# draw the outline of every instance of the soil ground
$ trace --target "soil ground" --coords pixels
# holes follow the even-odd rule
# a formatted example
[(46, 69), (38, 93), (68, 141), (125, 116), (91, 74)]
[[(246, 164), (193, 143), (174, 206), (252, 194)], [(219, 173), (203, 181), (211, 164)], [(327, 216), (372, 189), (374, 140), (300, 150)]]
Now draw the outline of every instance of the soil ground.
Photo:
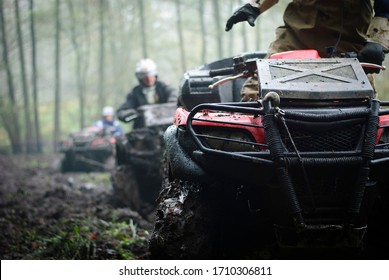
[(152, 213), (147, 217), (143, 217), (138, 213), (129, 208), (118, 205), (114, 202), (109, 172), (93, 173), (61, 173), (58, 168), (62, 155), (58, 154), (43, 154), (45, 155), (13, 156), (0, 155), (0, 258), (4, 260), (31, 259), (148, 259), (148, 239), (152, 229)]
[[(83, 173), (61, 173), (58, 169), (62, 154), (44, 154), (42, 155), (27, 155), (12, 156), (0, 155), (0, 259), (4, 260), (37, 259), (44, 260), (95, 259), (99, 260), (140, 259), (150, 259), (149, 242), (154, 223), (154, 208), (149, 208), (144, 212), (145, 207), (137, 211), (119, 204), (114, 198), (111, 180), (111, 174), (107, 172)], [(388, 259), (389, 245), (386, 236), (379, 239), (386, 242), (373, 242), (372, 248), (368, 248), (367, 255), (359, 256), (363, 259)], [(378, 222), (377, 226), (382, 228), (382, 223)]]

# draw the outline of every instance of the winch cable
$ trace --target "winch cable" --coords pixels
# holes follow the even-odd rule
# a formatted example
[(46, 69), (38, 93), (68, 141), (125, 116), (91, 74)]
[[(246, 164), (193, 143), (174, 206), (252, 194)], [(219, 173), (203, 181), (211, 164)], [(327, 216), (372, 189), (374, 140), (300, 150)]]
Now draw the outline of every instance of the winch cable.
[(278, 107), (280, 99), (278, 94), (275, 92), (268, 92), (262, 100), (262, 105), (265, 113), (262, 118), (265, 135), (265, 139), (268, 144), (270, 155), (275, 165), (277, 179), (280, 185), (279, 193), (280, 197), (284, 197), (286, 204), (285, 203), (286, 213), (291, 216), (284, 222), (290, 222), (294, 225), (303, 224), (302, 210), (294, 187), (287, 169), (285, 158), (285, 149), (283, 145), (278, 124), (279, 120), (275, 116), (275, 111), (274, 109)]
[(283, 110), (276, 106), (275, 110), (276, 110), (275, 114), (274, 114), (276, 118), (280, 120), (283, 126), (283, 127), (287, 133), (289, 139), (296, 154), (298, 158), (303, 175), (306, 187), (308, 191), (311, 201), (313, 209), (316, 209), (316, 205), (311, 186), (310, 185), (308, 177), (303, 161), (299, 152), (296, 146), (292, 136), (289, 130), (284, 117), (285, 113)]

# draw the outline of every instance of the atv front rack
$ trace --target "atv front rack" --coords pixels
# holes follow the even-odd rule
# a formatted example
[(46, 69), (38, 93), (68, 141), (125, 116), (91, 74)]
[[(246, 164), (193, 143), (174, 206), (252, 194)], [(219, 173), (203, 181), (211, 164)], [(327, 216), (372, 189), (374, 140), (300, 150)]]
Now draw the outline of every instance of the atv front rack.
[[(193, 158), (202, 166), (220, 162), (228, 173), (227, 162), (247, 162), (246, 166), (256, 164), (258, 173), (269, 174), (271, 169), (281, 185), (282, 196), (288, 201), (285, 206), (296, 222), (303, 224), (302, 208), (317, 213), (326, 207), (319, 203), (323, 193), (340, 192), (339, 199), (349, 202), (338, 204), (346, 208), (338, 213), (348, 212), (349, 217), (347, 223), (354, 223), (354, 216), (359, 215), (366, 187), (373, 184), (370, 177), (371, 164), (389, 163), (389, 147), (387, 143), (376, 145), (377, 131), (388, 126), (380, 126), (379, 116), (388, 114), (387, 110), (379, 110), (380, 102), (374, 99), (368, 107), (361, 107), (314, 109), (299, 109), (293, 108), (282, 110), (271, 106), (270, 102), (260, 102), (217, 104), (202, 104), (197, 106), (189, 113), (186, 128), (198, 149), (193, 151)], [(338, 182), (327, 183), (323, 186), (326, 179), (339, 170), (345, 173), (337, 177)], [(311, 174), (322, 174), (326, 174), (316, 181), (309, 178)], [(243, 115), (252, 121), (242, 122)], [(338, 189), (337, 184), (344, 186), (342, 190)], [(331, 219), (340, 217), (337, 213)], [(235, 168), (242, 166), (236, 163)], [(298, 176), (293, 173), (303, 174)]]
[[(327, 165), (361, 164), (362, 160), (362, 147), (367, 132), (366, 127), (377, 127), (384, 130), (388, 125), (366, 124), (366, 120), (372, 111), (369, 107), (356, 108), (312, 110), (284, 110), (284, 117), (292, 138), (297, 146), (303, 164), (310, 165), (322, 164)], [(208, 132), (212, 130), (222, 130), (229, 131), (236, 130), (245, 131), (255, 129), (259, 131), (264, 129), (263, 122), (255, 122), (249, 124), (222, 120), (208, 117), (210, 112), (216, 112), (220, 115), (231, 114), (231, 119), (241, 114), (250, 116), (254, 119), (262, 117), (269, 113), (272, 117), (275, 112), (272, 108), (267, 114), (264, 109), (258, 102), (244, 102), (240, 103), (210, 104), (202, 104), (197, 106), (190, 112), (187, 122), (187, 129), (201, 152), (208, 154), (222, 155), (236, 159), (247, 160), (273, 166), (270, 154), (269, 145), (265, 142), (259, 144), (253, 136), (242, 139), (227, 137)], [(297, 163), (298, 157), (285, 130), (281, 130), (280, 138), (283, 140), (282, 151), (284, 158), (291, 164)], [(373, 163), (389, 161), (388, 143), (373, 145), (374, 155)], [(230, 149), (214, 148), (206, 140), (223, 143), (237, 143), (248, 150), (234, 151)], [(378, 110), (374, 115), (389, 115), (389, 110)], [(369, 137), (375, 139), (370, 142), (375, 142), (376, 132)], [(208, 130), (203, 129), (208, 126)]]

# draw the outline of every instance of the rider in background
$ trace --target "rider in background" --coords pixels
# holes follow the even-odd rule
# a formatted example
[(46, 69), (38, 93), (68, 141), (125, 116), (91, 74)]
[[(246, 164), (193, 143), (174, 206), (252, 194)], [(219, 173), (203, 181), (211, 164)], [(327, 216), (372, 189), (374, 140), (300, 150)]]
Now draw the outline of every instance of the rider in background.
[[(316, 49), (321, 57), (334, 57), (346, 52), (358, 52), (358, 61), (382, 65), (386, 54), (389, 50), (389, 0), (294, 0), (288, 4), (283, 16), (284, 24), (276, 29), (276, 38), (270, 45), (268, 49), (268, 56), (280, 52), (303, 49)], [(246, 21), (254, 27), (256, 18), (261, 14), (276, 4), (278, 0), (252, 0), (240, 8), (227, 20), (225, 31), (232, 30), (233, 25), (239, 22)], [(248, 90), (242, 93), (243, 98), (258, 91), (258, 84), (255, 78), (247, 81), (243, 91)], [(370, 73), (380, 73), (380, 68), (364, 68), (373, 85), (373, 77)]]
[[(158, 104), (170, 102), (177, 102), (177, 91), (162, 81), (158, 80), (157, 66), (153, 60), (149, 59), (141, 59), (136, 65), (135, 74), (139, 82), (139, 84), (133, 88), (131, 92), (127, 94), (125, 102), (121, 105), (117, 111), (118, 119), (124, 121), (130, 116), (136, 114), (136, 109), (140, 106), (148, 104)], [(136, 122), (133, 127), (137, 127)]]
[(116, 136), (121, 135), (124, 133), (122, 128), (118, 121), (116, 119), (115, 121), (114, 112), (114, 108), (109, 106), (107, 106), (102, 109), (102, 119), (94, 123), (92, 127), (97, 128), (104, 131), (105, 132), (109, 132), (112, 136)]

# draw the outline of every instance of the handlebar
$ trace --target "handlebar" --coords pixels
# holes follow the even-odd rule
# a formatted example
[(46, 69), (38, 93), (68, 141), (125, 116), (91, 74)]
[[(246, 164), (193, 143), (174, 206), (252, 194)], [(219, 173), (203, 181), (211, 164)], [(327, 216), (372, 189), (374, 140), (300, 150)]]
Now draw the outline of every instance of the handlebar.
[(209, 76), (212, 77), (218, 76), (231, 75), (234, 73), (234, 67), (225, 67), (227, 68), (223, 68), (212, 70), (209, 71)]
[(222, 84), (229, 81), (237, 79), (243, 77), (247, 76), (246, 75), (245, 73), (242, 73), (234, 76), (230, 76), (220, 80), (208, 86), (210, 89), (214, 89), (213, 88)]
[(125, 117), (124, 120), (125, 123), (128, 123), (138, 118), (140, 116), (137, 114), (132, 114), (132, 115)]
[(387, 69), (385, 68), (387, 67), (383, 66), (377, 64), (362, 62), (360, 63), (363, 68), (370, 68), (379, 69), (383, 71)]
[[(376, 64), (365, 62), (360, 62), (360, 64), (362, 67), (363, 68), (370, 68), (379, 69), (383, 71), (387, 69), (385, 68), (387, 67)], [(358, 60), (358, 53), (356, 52), (348, 52), (341, 54), (341, 57), (350, 58), (357, 58)]]

